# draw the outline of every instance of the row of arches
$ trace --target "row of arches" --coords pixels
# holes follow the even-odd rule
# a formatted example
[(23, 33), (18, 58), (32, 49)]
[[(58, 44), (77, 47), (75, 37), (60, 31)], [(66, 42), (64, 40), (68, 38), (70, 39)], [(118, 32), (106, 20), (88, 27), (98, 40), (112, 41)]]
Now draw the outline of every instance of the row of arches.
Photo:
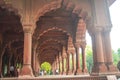
[[(76, 30), (75, 30), (77, 23), (78, 18), (75, 16), (78, 14), (73, 14), (71, 13), (72, 11), (68, 9), (68, 11), (65, 10), (65, 7), (59, 7), (58, 9), (54, 10), (51, 11), (44, 14), (44, 16), (40, 17), (38, 21), (36, 22), (36, 26), (37, 26), (33, 34), (33, 45), (37, 45), (36, 52), (36, 56), (38, 52), (39, 53), (37, 59), (38, 57), (40, 61), (41, 60), (45, 61), (48, 59), (52, 64), (54, 60), (55, 59), (50, 55), (55, 55), (58, 54), (59, 51), (62, 51), (62, 47), (64, 46), (67, 47), (68, 41), (68, 36), (74, 37)], [(17, 64), (23, 64), (24, 56), (23, 58), (24, 42), (24, 31), (25, 31), (21, 22), (21, 17), (14, 12), (14, 10), (7, 10), (7, 8), (3, 6), (6, 4), (4, 3), (3, 3), (4, 5), (1, 5), (0, 9), (1, 13), (0, 27), (1, 27), (1, 64), (1, 74), (5, 73), (4, 72), (4, 68), (3, 71), (2, 70), (2, 66), (3, 68), (7, 65), (7, 74), (10, 74), (10, 66), (12, 66), (16, 67)], [(72, 25), (75, 27), (74, 29), (71, 25)], [(45, 54), (48, 53), (50, 54)], [(51, 58), (49, 57), (51, 56)], [(54, 22), (55, 21), (57, 22)], [(69, 27), (66, 27), (67, 26)]]
[[(108, 49), (106, 45), (110, 45), (109, 36), (109, 28), (107, 28), (103, 27), (99, 28), (91, 24), (87, 24), (87, 13), (82, 10), (79, 6), (74, 5), (72, 0), (57, 0), (59, 1), (54, 1), (49, 3), (49, 4), (44, 6), (44, 7), (38, 11), (38, 15), (32, 18), (30, 18), (30, 14), (26, 11), (25, 10), (25, 15), (20, 17), (20, 16), (15, 14), (14, 10), (10, 11), (4, 6), (3, 7), (4, 2), (2, 5), (0, 3), (0, 25), (1, 31), (0, 29), (1, 50), (1, 62), (0, 64), (1, 68), (0, 73), (4, 72), (4, 69), (2, 72), (2, 67), (6, 67), (4, 66), (7, 65), (8, 70), (7, 74), (11, 74), (9, 69), (11, 65), (12, 66), (16, 67), (16, 64), (22, 64), (22, 68), (19, 75), (28, 75), (33, 76), (33, 72), (36, 73), (40, 67), (38, 66), (42, 63), (46, 61), (52, 64), (56, 61), (57, 57), (61, 55), (63, 59), (62, 63), (63, 67), (65, 66), (64, 60), (67, 56), (68, 57), (66, 62), (69, 66), (69, 57), (70, 53), (74, 53), (76, 55), (75, 59), (76, 63), (75, 70), (74, 74), (80, 74), (86, 72), (87, 72), (85, 60), (85, 54), (86, 40), (85, 36), (87, 28), (90, 34), (92, 39), (94, 59), (93, 73), (105, 72), (112, 71), (117, 71), (112, 62), (112, 58), (110, 50), (110, 46)], [(80, 49), (83, 56), (82, 58), (83, 62), (83, 71), (81, 68), (80, 63), (80, 59), (79, 52), (80, 54)], [(106, 40), (108, 40), (108, 43), (105, 43)], [(102, 51), (104, 47), (106, 50)], [(103, 59), (108, 58), (107, 61)], [(113, 70), (111, 66), (115, 68)], [(63, 71), (64, 71), (64, 67), (63, 69), (62, 67)], [(93, 26), (93, 28), (90, 27)], [(38, 18), (39, 15), (39, 20)], [(90, 26), (89, 28), (87, 27)]]

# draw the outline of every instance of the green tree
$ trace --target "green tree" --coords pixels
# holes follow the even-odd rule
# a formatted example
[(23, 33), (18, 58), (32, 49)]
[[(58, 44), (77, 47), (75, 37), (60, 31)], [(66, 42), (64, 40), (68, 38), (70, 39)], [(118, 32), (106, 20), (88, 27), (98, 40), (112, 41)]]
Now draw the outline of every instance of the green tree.
[(118, 48), (117, 52), (113, 50), (112, 49), (113, 61), (114, 65), (117, 66), (119, 59), (120, 56), (118, 55), (120, 55), (119, 50)]
[(120, 59), (120, 48), (118, 48), (117, 52)]
[(118, 56), (117, 67), (120, 71), (120, 48), (118, 48), (117, 52)]
[(86, 46), (86, 59), (88, 71), (91, 72), (93, 64), (93, 54), (91, 46)]
[(47, 72), (47, 74), (49, 74), (51, 70), (51, 67), (50, 63), (46, 62), (45, 62), (41, 64), (41, 70), (43, 70)]

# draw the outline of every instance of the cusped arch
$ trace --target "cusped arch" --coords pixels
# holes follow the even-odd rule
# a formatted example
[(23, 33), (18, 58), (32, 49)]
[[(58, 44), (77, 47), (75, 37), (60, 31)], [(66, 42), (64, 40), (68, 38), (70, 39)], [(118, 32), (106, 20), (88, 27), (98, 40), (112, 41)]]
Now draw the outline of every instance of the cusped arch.
[(41, 62), (41, 60), (47, 60), (51, 61), (52, 60), (53, 61), (56, 55), (59, 55), (57, 54), (58, 52), (56, 49), (52, 50), (54, 49), (50, 50), (46, 50), (44, 51), (40, 54), (38, 54), (38, 56)]
[(40, 50), (40, 53), (42, 53), (42, 51), (50, 49), (54, 49), (58, 51), (60, 51), (61, 50), (59, 46), (47, 46), (43, 48)]
[(45, 5), (41, 8), (38, 10), (38, 12), (35, 17), (36, 22), (40, 19), (38, 18), (44, 15), (44, 14), (51, 11), (51, 10), (55, 10), (61, 7), (61, 4), (62, 0), (55, 0), (57, 1), (53, 1)]
[(48, 28), (42, 31), (39, 35), (38, 39), (43, 35), (48, 32), (53, 30), (57, 30), (62, 32), (63, 33), (64, 33), (69, 36), (73, 35), (70, 33), (68, 33), (70, 32), (66, 30), (61, 28), (55, 27), (53, 27), (49, 28), (48, 26)]
[[(86, 11), (83, 11), (83, 9), (79, 5), (77, 5), (74, 3), (70, 1), (67, 0), (56, 0), (56, 1), (53, 1), (43, 6), (42, 8), (39, 9), (35, 17), (36, 23), (39, 20), (39, 17), (44, 16), (44, 14), (53, 10), (55, 10), (61, 8), (61, 7), (66, 7), (66, 10), (72, 9), (72, 13), (74, 13), (77, 14), (79, 17), (86, 16), (86, 15), (83, 15), (83, 13), (85, 13)], [(83, 11), (83, 12), (82, 11)]]
[(59, 44), (64, 45), (65, 44), (64, 40), (54, 39), (49, 39), (47, 40), (46, 40), (40, 44), (39, 43), (38, 47), (43, 45), (47, 44), (52, 41), (52, 42), (61, 43)]
[[(58, 53), (58, 50), (56, 49), (51, 49), (47, 50), (42, 51), (42, 53), (37, 54), (40, 55), (46, 55), (44, 56), (49, 55), (51, 55), (52, 57), (51, 53), (55, 55), (55, 54), (58, 55), (55, 53)], [(49, 57), (50, 57), (51, 56), (49, 56)]]

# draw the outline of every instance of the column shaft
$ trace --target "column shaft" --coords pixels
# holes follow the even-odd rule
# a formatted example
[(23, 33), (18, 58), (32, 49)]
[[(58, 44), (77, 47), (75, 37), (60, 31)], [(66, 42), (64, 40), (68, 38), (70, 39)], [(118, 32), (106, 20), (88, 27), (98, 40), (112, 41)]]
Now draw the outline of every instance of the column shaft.
[(61, 74), (61, 61), (59, 59), (59, 74)]
[(61, 53), (59, 53), (59, 70), (60, 68), (59, 73), (62, 74), (62, 60)]
[(32, 42), (32, 36), (31, 31), (28, 30), (24, 32), (24, 49), (23, 62), (23, 66), (22, 70), (20, 74), (20, 76), (29, 75), (29, 76), (33, 76), (31, 65), (31, 56)]
[(68, 64), (67, 73), (68, 75), (72, 74), (72, 72), (70, 68), (71, 67), (70, 60), (71, 60), (70, 57), (70, 53), (68, 53), (67, 58), (68, 59), (67, 62), (68, 63), (67, 66)]
[(54, 61), (52, 64), (52, 71), (54, 75), (55, 73)]
[(117, 67), (114, 66), (112, 56), (112, 51), (110, 37), (110, 30), (108, 29), (106, 30), (105, 31), (103, 35), (104, 43), (103, 45), (105, 45), (105, 53), (103, 54), (106, 54), (106, 63), (108, 70), (109, 71), (114, 72), (118, 72), (118, 71)]
[(80, 66), (80, 56), (79, 47), (76, 47), (76, 70), (75, 74), (77, 75), (82, 73)]
[(58, 61), (59, 63), (58, 59), (58, 56), (56, 56), (56, 70), (60, 69), (59, 68)]
[(75, 66), (76, 68), (75, 63), (75, 55), (76, 54), (72, 53), (72, 73), (75, 74)]
[(87, 72), (86, 60), (85, 49), (85, 47), (82, 47), (82, 70), (84, 73), (88, 73)]
[(35, 55), (35, 69), (36, 75), (39, 75), (40, 67), (39, 61), (37, 55)]
[(101, 30), (97, 29), (96, 29), (95, 33), (92, 35), (95, 37), (92, 37), (94, 41), (93, 43), (94, 47), (93, 51), (94, 55), (93, 53), (94, 59), (94, 64), (92, 72), (92, 74), (100, 73), (107, 72), (107, 68), (104, 62), (104, 57), (103, 50), (102, 39), (101, 34)]
[(36, 73), (35, 69), (36, 71), (36, 59), (35, 61), (36, 57), (36, 52), (34, 48), (33, 50), (33, 70), (35, 75)]
[(2, 55), (0, 55), (0, 79), (2, 76)]
[(30, 33), (26, 33), (25, 31), (24, 36), (24, 57), (22, 58), (24, 58), (23, 62), (24, 64), (31, 65), (31, 51), (32, 47), (31, 49), (32, 45), (32, 34)]
[(65, 71), (65, 61), (64, 63), (65, 57), (63, 57), (62, 60), (62, 73), (63, 75), (66, 74)]

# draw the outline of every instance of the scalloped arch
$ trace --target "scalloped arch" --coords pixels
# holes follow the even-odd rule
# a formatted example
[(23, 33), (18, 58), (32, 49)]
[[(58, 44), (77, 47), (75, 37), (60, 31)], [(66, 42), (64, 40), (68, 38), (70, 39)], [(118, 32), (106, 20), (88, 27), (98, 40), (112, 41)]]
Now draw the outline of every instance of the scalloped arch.
[[(59, 51), (61, 50), (57, 47), (54, 47), (48, 46), (46, 47), (42, 49), (41, 49), (39, 54), (40, 54), (46, 50), (50, 49), (51, 48), (53, 50)], [(48, 52), (49, 52), (49, 51), (48, 50)]]
[[(43, 7), (39, 9), (35, 17), (35, 19), (36, 23), (39, 19), (39, 17), (44, 16), (44, 14), (53, 10), (55, 10), (62, 7), (63, 6), (62, 3), (63, 2), (65, 1), (61, 0), (57, 0), (55, 1), (54, 1), (50, 3), (43, 6)], [(81, 7), (76, 5), (76, 4), (69, 1), (66, 3), (65, 2), (66, 6), (66, 10), (67, 10), (72, 7), (73, 9), (72, 13), (74, 13), (78, 15), (80, 18), (82, 16), (81, 13), (82, 10)]]
[(37, 15), (36, 13), (35, 19), (36, 21), (39, 20), (39, 17), (44, 15), (46, 12), (50, 12), (51, 10), (55, 10), (61, 7), (61, 1), (63, 0), (57, 0), (55, 1), (50, 3), (45, 5), (46, 6), (42, 6), (44, 7), (39, 9)]
[(41, 36), (50, 31), (55, 30), (62, 31), (62, 32), (67, 34), (67, 35), (71, 36), (70, 33), (69, 33), (65, 30), (61, 28), (55, 27), (50, 27), (52, 28), (47, 28), (49, 29), (45, 30), (40, 34), (39, 35), (38, 40), (40, 37)]
[(41, 46), (46, 44), (47, 43), (52, 41), (57, 43), (60, 44), (58, 43), (63, 44), (65, 42), (55, 39), (51, 39), (44, 41), (41, 45)]
[[(53, 46), (47, 45), (49, 46), (41, 47), (41, 50), (39, 51), (41, 51), (47, 48), (48, 50), (48, 48), (52, 48), (53, 49), (54, 48), (60, 51), (60, 46)], [(54, 44), (57, 45), (59, 43)]]

